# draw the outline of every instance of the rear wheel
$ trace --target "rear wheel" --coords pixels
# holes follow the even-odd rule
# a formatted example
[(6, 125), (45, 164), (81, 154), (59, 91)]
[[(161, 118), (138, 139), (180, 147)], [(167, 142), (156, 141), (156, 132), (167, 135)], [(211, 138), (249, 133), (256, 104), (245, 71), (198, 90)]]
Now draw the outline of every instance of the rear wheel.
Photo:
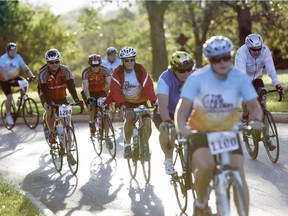
[(249, 132), (244, 131), (243, 134), (243, 140), (245, 144), (247, 151), (249, 155), (253, 160), (257, 158), (259, 149), (259, 144), (258, 144), (261, 133), (262, 132), (256, 131), (247, 131)]
[[(272, 115), (269, 111), (265, 111), (264, 116), (265, 114), (265, 120), (266, 118), (269, 124), (269, 134), (267, 134), (267, 138), (269, 138), (272, 143), (273, 143), (276, 148), (274, 150), (270, 151), (267, 146), (265, 143), (265, 145), (266, 151), (270, 160), (274, 163), (275, 163), (278, 161), (279, 157), (279, 139), (276, 125)], [(265, 142), (267, 141), (265, 138)]]
[(36, 128), (39, 122), (39, 112), (38, 107), (36, 103), (33, 99), (28, 97), (27, 99), (26, 97), (24, 104), (22, 108), (23, 116), (25, 123), (30, 129), (32, 129)]
[(149, 146), (147, 135), (145, 128), (143, 127), (144, 128), (140, 128), (139, 133), (140, 137), (139, 135), (140, 140), (141, 156), (140, 155), (141, 163), (145, 180), (147, 184), (150, 182), (151, 174), (151, 158)]
[(12, 125), (8, 125), (6, 121), (6, 100), (4, 100), (1, 105), (1, 115), (2, 121), (4, 125), (8, 130), (13, 130), (11, 129), (15, 126), (15, 122), (17, 117), (16, 109), (14, 103), (12, 102), (11, 106), (11, 110), (10, 112), (12, 117), (14, 121), (14, 124)]
[[(114, 128), (111, 120), (108, 116), (104, 118), (104, 122), (106, 120), (107, 123), (109, 128), (108, 134), (105, 134), (105, 140), (107, 148), (112, 158), (115, 158), (116, 154), (116, 142)], [(108, 139), (110, 140), (107, 140)]]
[[(79, 162), (79, 158), (77, 142), (75, 134), (73, 129), (71, 126), (67, 126), (67, 132), (65, 136), (66, 142), (67, 157), (68, 165), (73, 175), (76, 175), (78, 170)], [(67, 138), (66, 136), (67, 134)]]

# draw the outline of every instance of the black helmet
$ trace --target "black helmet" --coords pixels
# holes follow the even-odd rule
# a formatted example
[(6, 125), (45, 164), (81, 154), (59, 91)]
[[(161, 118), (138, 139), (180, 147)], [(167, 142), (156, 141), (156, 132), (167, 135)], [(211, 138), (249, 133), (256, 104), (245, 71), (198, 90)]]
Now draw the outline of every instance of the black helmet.
[(6, 47), (6, 51), (8, 51), (16, 49), (17, 47), (16, 43), (12, 42), (11, 42), (7, 44)]
[(114, 47), (108, 47), (106, 51), (107, 56), (108, 55), (113, 54), (117, 54), (118, 52), (116, 48)]

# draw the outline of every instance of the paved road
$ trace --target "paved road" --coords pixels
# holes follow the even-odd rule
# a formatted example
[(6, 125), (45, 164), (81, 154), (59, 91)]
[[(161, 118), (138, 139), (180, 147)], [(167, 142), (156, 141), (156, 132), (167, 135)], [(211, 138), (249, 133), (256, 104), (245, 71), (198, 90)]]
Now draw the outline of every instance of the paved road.
[[(150, 185), (145, 185), (143, 174), (139, 171), (137, 175), (137, 180), (131, 180), (128, 170), (126, 161), (122, 157), (122, 146), (118, 145), (117, 159), (111, 160), (106, 150), (101, 158), (97, 157), (89, 140), (87, 124), (81, 123), (75, 123), (76, 133), (78, 139), (80, 155), (80, 165), (77, 177), (72, 176), (66, 163), (61, 174), (55, 172), (48, 149), (48, 145), (43, 140), (43, 136), (40, 125), (36, 130), (30, 130), (25, 125), (18, 126), (12, 131), (8, 131), (0, 124), (0, 171), (13, 185), (31, 193), (45, 204), (57, 215), (79, 215), (84, 216), (92, 215), (109, 216), (113, 215), (156, 216), (170, 216), (181, 215), (176, 203), (172, 188), (169, 183), (169, 177), (164, 173), (163, 158), (158, 142), (158, 133), (155, 127), (151, 138), (152, 160), (152, 177)], [(278, 124), (281, 143), (280, 161), (276, 164), (272, 164), (269, 160), (263, 147), (260, 148), (259, 157), (254, 161), (249, 158), (244, 150), (246, 158), (246, 172), (251, 198), (251, 206), (250, 215), (282, 216), (287, 215), (288, 207), (288, 124)], [(117, 133), (122, 135), (122, 124), (116, 122)], [(191, 201), (187, 211), (187, 216), (192, 214)], [(118, 143), (123, 142), (122, 136), (117, 136)]]

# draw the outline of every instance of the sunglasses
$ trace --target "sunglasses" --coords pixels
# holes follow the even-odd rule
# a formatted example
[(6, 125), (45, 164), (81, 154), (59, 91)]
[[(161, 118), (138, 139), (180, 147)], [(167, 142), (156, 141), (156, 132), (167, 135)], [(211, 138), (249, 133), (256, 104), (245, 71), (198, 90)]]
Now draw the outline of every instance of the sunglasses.
[(130, 61), (131, 62), (135, 62), (135, 61), (134, 57), (133, 59), (124, 59), (124, 62), (127, 63)]
[(250, 48), (250, 50), (254, 51), (252, 52), (261, 51), (262, 47), (255, 49), (254, 48)]
[(61, 63), (60, 62), (59, 59), (58, 61), (48, 62), (50, 65), (57, 64)]
[(210, 59), (210, 62), (216, 64), (214, 63), (219, 63), (223, 60), (225, 62), (232, 60), (231, 59), (231, 55), (226, 55), (228, 56), (224, 56), (214, 57)]
[(91, 65), (91, 67), (99, 67), (101, 65), (99, 64), (94, 64), (96, 65)]
[(177, 72), (181, 74), (183, 74), (187, 72), (191, 72), (192, 71), (192, 67), (190, 67), (186, 69), (178, 69)]

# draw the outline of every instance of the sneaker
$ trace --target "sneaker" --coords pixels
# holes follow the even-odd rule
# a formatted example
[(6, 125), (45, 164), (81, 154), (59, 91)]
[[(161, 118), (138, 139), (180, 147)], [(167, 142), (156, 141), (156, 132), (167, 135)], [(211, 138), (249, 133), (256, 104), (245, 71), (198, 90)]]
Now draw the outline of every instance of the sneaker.
[(89, 122), (89, 126), (91, 135), (94, 136), (96, 132), (96, 129), (95, 122)]
[(276, 147), (273, 142), (273, 141), (268, 138), (266, 142), (267, 147), (269, 151), (272, 151), (276, 149)]
[(164, 163), (165, 169), (165, 171), (167, 175), (172, 175), (176, 173), (176, 171), (175, 171), (172, 159), (166, 159)]
[(14, 125), (14, 121), (10, 113), (8, 113), (10, 114), (6, 113), (6, 124), (9, 125)]
[(197, 207), (194, 203), (194, 205), (193, 216), (212, 216), (212, 212), (209, 206), (207, 205), (204, 209), (202, 208)]
[(131, 145), (127, 146), (126, 147), (124, 143), (124, 158), (127, 159), (131, 158), (132, 154), (131, 153)]
[(77, 164), (77, 161), (76, 161), (71, 153), (70, 152), (67, 156), (67, 159), (70, 165), (71, 164), (73, 166)]
[(110, 140), (109, 136), (105, 136), (106, 147), (110, 149), (113, 149), (113, 143), (111, 139)]
[(56, 138), (53, 132), (50, 132), (49, 137), (49, 142), (50, 144), (54, 144), (57, 143)]

